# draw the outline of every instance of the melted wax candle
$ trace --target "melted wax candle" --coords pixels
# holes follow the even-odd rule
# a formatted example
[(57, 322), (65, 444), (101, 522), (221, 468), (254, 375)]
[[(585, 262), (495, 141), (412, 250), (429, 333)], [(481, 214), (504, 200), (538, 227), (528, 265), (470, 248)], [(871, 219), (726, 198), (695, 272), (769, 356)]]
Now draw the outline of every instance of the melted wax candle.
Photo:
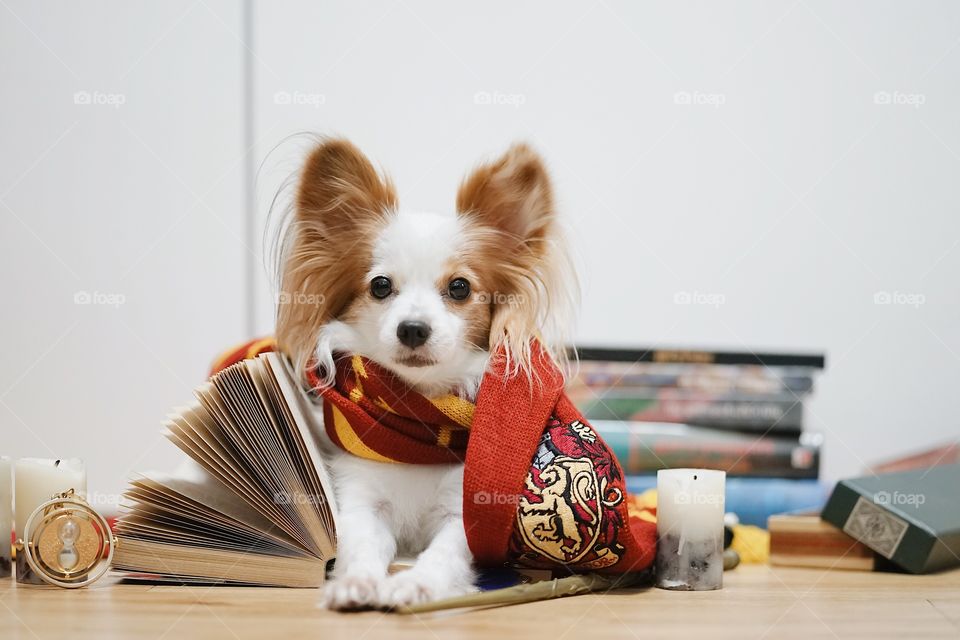
[(657, 586), (665, 589), (698, 591), (720, 589), (722, 585), (724, 531), (723, 527), (725, 476), (723, 471), (700, 469), (668, 469), (658, 471), (657, 484), (658, 491), (657, 506), (658, 541), (656, 571)]

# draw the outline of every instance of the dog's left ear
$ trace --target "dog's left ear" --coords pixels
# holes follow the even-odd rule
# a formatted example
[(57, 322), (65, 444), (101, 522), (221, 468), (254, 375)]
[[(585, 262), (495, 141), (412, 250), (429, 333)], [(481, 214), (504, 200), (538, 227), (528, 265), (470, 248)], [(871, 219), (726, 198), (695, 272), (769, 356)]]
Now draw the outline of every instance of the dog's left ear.
[(545, 166), (539, 155), (525, 144), (513, 144), (504, 155), (497, 160), (478, 167), (461, 183), (457, 197), (457, 210), (460, 214), (475, 217), (480, 221), (501, 231), (521, 245), (538, 253), (542, 250), (542, 242), (547, 236), (554, 217), (552, 189)]

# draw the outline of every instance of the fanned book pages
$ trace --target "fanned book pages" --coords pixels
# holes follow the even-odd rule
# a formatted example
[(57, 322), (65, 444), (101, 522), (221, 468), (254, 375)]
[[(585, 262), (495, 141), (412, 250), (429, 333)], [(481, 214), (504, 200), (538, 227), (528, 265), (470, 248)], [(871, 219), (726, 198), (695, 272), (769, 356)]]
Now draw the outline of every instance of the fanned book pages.
[(204, 470), (204, 478), (184, 478), (150, 473), (134, 479), (124, 497), (125, 512), (117, 525), (118, 545), (113, 566), (130, 578), (195, 583), (224, 583), (316, 588), (323, 583), (327, 562), (334, 557), (336, 509), (331, 484), (317, 445), (318, 428), (306, 394), (297, 382), (287, 359), (276, 353), (268, 353), (224, 369), (196, 390), (197, 402), (167, 419), (167, 436)]

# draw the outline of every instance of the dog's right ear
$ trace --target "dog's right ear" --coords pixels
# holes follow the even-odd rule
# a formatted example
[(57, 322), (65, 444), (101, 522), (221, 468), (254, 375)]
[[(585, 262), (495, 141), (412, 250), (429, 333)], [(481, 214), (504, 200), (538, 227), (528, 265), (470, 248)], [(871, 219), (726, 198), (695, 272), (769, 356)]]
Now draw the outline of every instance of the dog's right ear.
[(357, 225), (383, 217), (387, 212), (396, 208), (397, 201), (394, 187), (390, 181), (379, 173), (363, 153), (347, 140), (339, 139), (330, 139), (322, 142), (309, 156), (301, 173), (296, 204), (298, 218), (302, 221), (320, 222), (321, 227), (334, 234), (340, 231), (353, 231)]
[(310, 154), (300, 174), (292, 224), (287, 225), (281, 238), (282, 246), (277, 311), (276, 336), (281, 349), (293, 359), (297, 371), (303, 375), (315, 352), (320, 329), (343, 312), (357, 293), (357, 287), (363, 284), (377, 228), (384, 223), (397, 204), (396, 194), (392, 185), (352, 143), (341, 139), (328, 139), (322, 141)]

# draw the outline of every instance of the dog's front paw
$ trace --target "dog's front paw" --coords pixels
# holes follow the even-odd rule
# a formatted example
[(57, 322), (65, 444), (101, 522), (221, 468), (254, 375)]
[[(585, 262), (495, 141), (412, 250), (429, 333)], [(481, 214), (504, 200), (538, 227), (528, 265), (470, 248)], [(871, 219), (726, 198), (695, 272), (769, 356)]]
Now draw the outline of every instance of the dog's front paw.
[(414, 605), (440, 599), (450, 598), (468, 593), (474, 590), (473, 584), (466, 582), (461, 584), (457, 581), (451, 581), (448, 577), (410, 569), (390, 576), (384, 584), (381, 595), (381, 601), (384, 606), (391, 608)]
[(380, 601), (383, 579), (372, 575), (362, 574), (347, 574), (325, 585), (321, 599), (321, 606), (328, 609), (339, 610), (352, 610), (376, 607), (380, 605)]

